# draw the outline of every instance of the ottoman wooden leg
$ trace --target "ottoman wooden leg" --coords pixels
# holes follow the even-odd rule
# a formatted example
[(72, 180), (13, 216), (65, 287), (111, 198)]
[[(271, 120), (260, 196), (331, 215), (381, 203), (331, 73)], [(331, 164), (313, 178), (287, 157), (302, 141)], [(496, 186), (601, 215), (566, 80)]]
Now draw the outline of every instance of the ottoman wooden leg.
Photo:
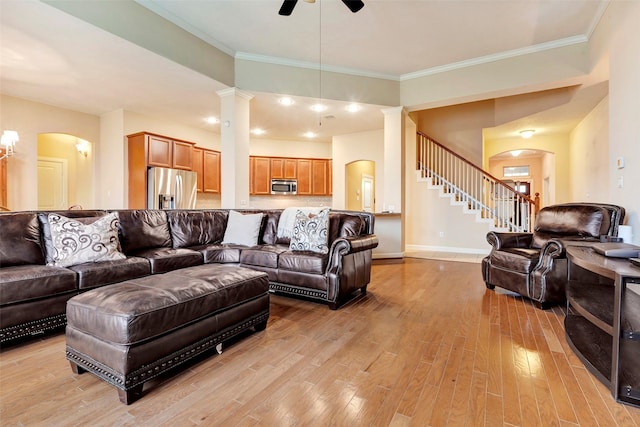
[(131, 404), (137, 400), (142, 396), (143, 384), (141, 384), (127, 390), (118, 389), (119, 400), (123, 403), (127, 405)]
[(71, 369), (74, 374), (78, 375), (83, 373), (87, 371), (75, 363), (74, 362), (70, 362)]

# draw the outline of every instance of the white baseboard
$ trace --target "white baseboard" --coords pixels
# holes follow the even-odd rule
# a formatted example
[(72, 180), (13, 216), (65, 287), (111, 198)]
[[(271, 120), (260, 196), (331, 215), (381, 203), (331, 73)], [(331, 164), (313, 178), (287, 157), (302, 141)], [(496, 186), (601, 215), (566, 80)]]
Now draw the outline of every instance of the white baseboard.
[(372, 255), (372, 259), (384, 259), (399, 258), (403, 258), (404, 254), (401, 252), (397, 253), (373, 253)]
[(473, 248), (447, 247), (434, 246), (424, 245), (405, 245), (405, 252), (420, 251), (440, 252), (457, 253), (471, 254), (484, 255), (488, 255), (490, 251), (490, 248), (485, 249)]

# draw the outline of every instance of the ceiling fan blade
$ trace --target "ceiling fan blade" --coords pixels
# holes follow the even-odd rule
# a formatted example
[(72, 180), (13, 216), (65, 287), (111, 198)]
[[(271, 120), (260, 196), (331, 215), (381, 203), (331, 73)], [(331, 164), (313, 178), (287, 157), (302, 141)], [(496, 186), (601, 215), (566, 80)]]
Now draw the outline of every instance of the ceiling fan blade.
[(282, 5), (278, 13), (283, 16), (290, 16), (298, 0), (284, 0)]
[(364, 7), (364, 5), (363, 1), (359, 0), (342, 0), (342, 1), (351, 11), (351, 12), (355, 13)]

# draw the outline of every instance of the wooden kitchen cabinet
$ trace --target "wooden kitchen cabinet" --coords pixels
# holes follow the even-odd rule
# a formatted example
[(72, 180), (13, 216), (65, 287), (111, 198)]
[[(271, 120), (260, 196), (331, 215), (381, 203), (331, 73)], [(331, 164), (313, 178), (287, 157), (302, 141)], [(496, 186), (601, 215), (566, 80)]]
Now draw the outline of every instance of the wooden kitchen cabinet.
[(270, 185), (271, 179), (297, 179), (297, 195), (328, 196), (332, 194), (332, 159), (292, 158), (267, 157), (250, 156), (250, 195), (265, 195), (270, 194)]
[(297, 159), (297, 195), (312, 195), (312, 160), (308, 159)]
[(270, 194), (271, 164), (271, 158), (267, 157), (250, 157), (250, 194), (259, 195), (266, 195)]
[(312, 195), (323, 196), (328, 194), (328, 183), (327, 164), (327, 160), (323, 159), (313, 159), (312, 162)]
[(221, 160), (220, 152), (213, 150), (206, 149), (198, 147), (194, 147), (193, 154), (193, 170), (197, 172), (197, 188), (198, 192), (218, 194), (221, 192), (221, 179), (220, 177), (221, 171), (220, 158)]
[(271, 158), (271, 179), (297, 179), (297, 159), (293, 158)]
[(127, 135), (128, 171), (128, 209), (143, 209), (147, 207), (147, 168), (152, 167), (162, 167), (186, 170), (193, 170), (193, 152), (195, 143), (145, 132)]
[(208, 193), (221, 194), (221, 156), (220, 152), (212, 150), (204, 150), (203, 157), (204, 172), (203, 187), (203, 192)]

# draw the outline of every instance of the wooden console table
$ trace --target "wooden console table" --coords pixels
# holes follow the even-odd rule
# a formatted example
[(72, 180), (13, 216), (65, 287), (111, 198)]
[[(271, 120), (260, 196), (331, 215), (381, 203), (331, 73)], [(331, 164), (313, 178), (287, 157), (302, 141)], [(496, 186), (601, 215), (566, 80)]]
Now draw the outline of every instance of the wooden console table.
[(588, 246), (568, 246), (566, 251), (569, 262), (567, 292), (567, 311), (565, 319), (565, 332), (568, 343), (587, 369), (597, 377), (601, 382), (609, 387), (614, 398), (620, 402), (640, 407), (640, 295), (637, 291), (640, 287), (640, 267), (635, 267), (626, 259), (607, 258), (596, 253)]

